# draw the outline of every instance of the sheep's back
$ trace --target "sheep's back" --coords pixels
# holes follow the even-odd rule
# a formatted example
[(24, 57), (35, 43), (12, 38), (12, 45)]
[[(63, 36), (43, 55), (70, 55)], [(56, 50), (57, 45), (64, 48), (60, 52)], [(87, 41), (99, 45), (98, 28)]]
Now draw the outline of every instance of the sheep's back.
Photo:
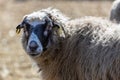
[(79, 24), (76, 25), (76, 29), (73, 33), (71, 38), (69, 39), (65, 48), (65, 53), (67, 53), (69, 57), (68, 58), (70, 61), (79, 66), (77, 66), (77, 67), (79, 75), (80, 75), (79, 78), (83, 80), (87, 79), (88, 80), (119, 80), (120, 78), (120, 49), (119, 51), (120, 44), (119, 31), (118, 26), (106, 20), (102, 19), (92, 18), (91, 17), (86, 19), (81, 19), (77, 20)]

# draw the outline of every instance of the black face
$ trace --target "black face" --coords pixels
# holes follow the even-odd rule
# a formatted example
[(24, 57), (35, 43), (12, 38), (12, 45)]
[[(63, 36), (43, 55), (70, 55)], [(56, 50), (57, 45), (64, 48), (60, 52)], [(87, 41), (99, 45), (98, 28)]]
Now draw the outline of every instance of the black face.
[(48, 36), (44, 36), (44, 32), (46, 27), (46, 24), (40, 24), (36, 25), (36, 27), (32, 29), (32, 33), (33, 31), (37, 36), (41, 42), (43, 47), (47, 46), (46, 45), (47, 42), (48, 44)]
[(31, 24), (26, 24), (24, 28), (24, 33), (27, 39), (27, 49), (26, 47), (27, 51), (26, 49), (27, 53), (28, 53), (33, 56), (35, 56), (41, 53), (45, 50), (48, 43), (49, 34), (47, 37), (46, 35), (45, 37), (44, 32), (45, 30), (47, 25), (45, 24), (38, 24), (34, 26), (30, 25)]

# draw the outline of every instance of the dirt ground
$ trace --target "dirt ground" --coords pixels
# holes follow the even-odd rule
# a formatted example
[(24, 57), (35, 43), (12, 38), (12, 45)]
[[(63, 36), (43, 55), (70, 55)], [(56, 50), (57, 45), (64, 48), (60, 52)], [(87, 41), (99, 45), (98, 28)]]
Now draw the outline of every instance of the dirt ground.
[(109, 14), (112, 2), (104, 1), (102, 2), (94, 1), (89, 2), (85, 1), (81, 2), (82, 1), (47, 1), (49, 0), (44, 1), (32, 0), (23, 1), (23, 2), (16, 0), (0, 0), (0, 80), (40, 80), (39, 72), (38, 74), (37, 71), (36, 67), (32, 67), (33, 63), (29, 57), (24, 51), (22, 48), (21, 41), (21, 34), (17, 35), (16, 36), (15, 29), (16, 27), (22, 19), (22, 18), (24, 15), (44, 8), (51, 7), (60, 9), (61, 11), (69, 17), (74, 18), (79, 18), (83, 16), (88, 16), (105, 17), (109, 18)]

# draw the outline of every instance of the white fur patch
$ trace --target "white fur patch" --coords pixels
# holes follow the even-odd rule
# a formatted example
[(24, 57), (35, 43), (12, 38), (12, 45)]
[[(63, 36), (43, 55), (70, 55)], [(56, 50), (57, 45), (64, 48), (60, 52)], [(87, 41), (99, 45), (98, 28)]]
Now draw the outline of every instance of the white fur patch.
[[(48, 8), (47, 9), (43, 9), (29, 14), (24, 16), (25, 19), (26, 17), (26, 19), (29, 23), (35, 25), (33, 24), (37, 25), (35, 24), (39, 22), (40, 24), (41, 21), (45, 22), (44, 19), (46, 17), (48, 17), (48, 14), (52, 14), (51, 15), (57, 22), (66, 23), (69, 19), (69, 18), (62, 14), (58, 9)], [(35, 22), (35, 23), (34, 24), (34, 22)]]
[(45, 24), (45, 22), (43, 21), (33, 21), (28, 23), (34, 27), (39, 24)]
[[(32, 32), (29, 38), (27, 48), (27, 52), (33, 54), (37, 54), (40, 53), (38, 54), (42, 53), (43, 49), (42, 45), (38, 38), (35, 34), (35, 33)], [(35, 41), (37, 43), (38, 47), (34, 53), (31, 53), (29, 46), (31, 41)]]

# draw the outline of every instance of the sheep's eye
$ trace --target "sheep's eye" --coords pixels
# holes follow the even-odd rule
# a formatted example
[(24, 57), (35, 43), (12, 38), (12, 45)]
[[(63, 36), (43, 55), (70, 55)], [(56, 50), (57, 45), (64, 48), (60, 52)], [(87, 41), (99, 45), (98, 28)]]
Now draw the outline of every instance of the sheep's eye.
[(30, 31), (30, 26), (26, 26), (26, 31)]
[(30, 30), (30, 28), (31, 30), (30, 25), (25, 25), (24, 28), (24, 32), (26, 36), (29, 36)]
[(26, 23), (24, 25), (24, 31), (29, 31), (31, 26), (30, 24)]

